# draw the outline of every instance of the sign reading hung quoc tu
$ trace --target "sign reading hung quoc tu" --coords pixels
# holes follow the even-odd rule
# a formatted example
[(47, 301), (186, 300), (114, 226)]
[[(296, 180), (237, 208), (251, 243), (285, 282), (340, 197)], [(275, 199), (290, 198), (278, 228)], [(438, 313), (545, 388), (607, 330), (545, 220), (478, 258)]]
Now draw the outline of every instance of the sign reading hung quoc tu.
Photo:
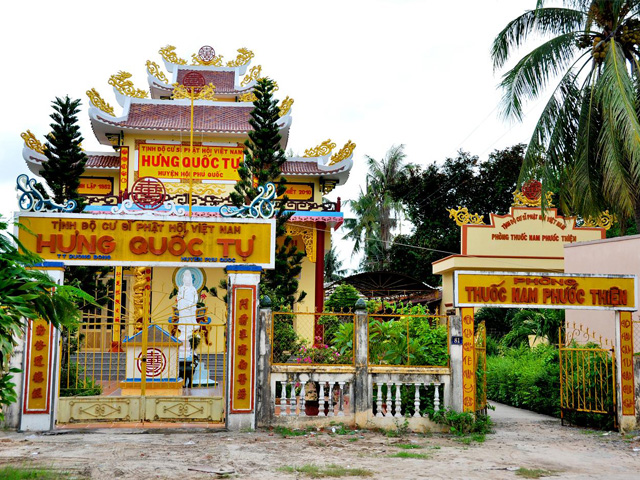
[(182, 217), (179, 221), (174, 217), (165, 218), (151, 215), (140, 215), (133, 219), (119, 219), (111, 215), (61, 214), (22, 212), (16, 219), (33, 233), (18, 228), (16, 234), (25, 247), (36, 253), (45, 260), (61, 261), (68, 265), (155, 266), (182, 266), (186, 263), (196, 266), (212, 268), (223, 268), (230, 265), (243, 264), (257, 265), (263, 268), (273, 268), (275, 244), (275, 220), (243, 218), (199, 220), (195, 218)]

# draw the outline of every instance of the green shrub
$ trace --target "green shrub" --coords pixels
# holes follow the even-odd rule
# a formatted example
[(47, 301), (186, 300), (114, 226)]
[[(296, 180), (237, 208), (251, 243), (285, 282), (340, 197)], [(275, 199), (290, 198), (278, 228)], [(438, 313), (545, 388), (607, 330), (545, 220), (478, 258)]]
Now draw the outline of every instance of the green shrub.
[(398, 365), (419, 365), (440, 366), (447, 365), (448, 359), (448, 352), (447, 343), (448, 335), (446, 325), (437, 324), (437, 320), (433, 321), (424, 317), (401, 316), (396, 319), (392, 318), (374, 318), (369, 324), (369, 359), (371, 363)]
[(286, 363), (293, 353), (297, 351), (303, 344), (295, 331), (293, 324), (295, 314), (273, 315), (273, 332), (274, 336), (272, 345), (273, 351), (273, 363)]
[(473, 414), (469, 412), (459, 412), (448, 408), (435, 411), (431, 410), (427, 412), (430, 419), (436, 423), (449, 427), (451, 433), (460, 436), (474, 433), (481, 434), (491, 433), (492, 420), (486, 415), (480, 414)]
[(352, 286), (348, 284), (340, 284), (329, 297), (325, 303), (324, 308), (326, 311), (339, 312), (344, 312), (353, 311), (355, 307), (355, 304), (360, 297), (359, 292)]
[(94, 379), (90, 377), (84, 378), (84, 368), (75, 362), (70, 362), (68, 366), (61, 368), (60, 391), (60, 397), (83, 396), (92, 396), (101, 395), (102, 391), (102, 387), (100, 384), (96, 383)]
[(560, 393), (558, 349), (553, 346), (540, 345), (532, 349), (524, 345), (518, 348), (504, 349), (503, 356), (487, 356), (487, 397), (495, 401), (549, 415), (559, 416), (560, 410), (559, 391)]

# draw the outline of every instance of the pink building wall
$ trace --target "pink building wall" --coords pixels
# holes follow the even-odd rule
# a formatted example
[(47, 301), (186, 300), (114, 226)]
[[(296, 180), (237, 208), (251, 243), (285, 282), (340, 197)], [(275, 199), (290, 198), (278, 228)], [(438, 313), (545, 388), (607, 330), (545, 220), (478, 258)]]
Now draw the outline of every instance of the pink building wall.
[[(564, 245), (564, 261), (566, 273), (619, 274), (636, 274), (640, 279), (640, 235), (629, 236)], [(583, 325), (583, 330), (588, 327), (590, 332), (596, 331), (596, 339), (601, 335), (604, 343), (605, 338), (609, 340), (609, 345), (613, 345), (615, 337), (615, 313), (611, 311), (590, 311), (566, 310), (566, 318), (568, 329), (573, 322)], [(633, 312), (634, 328), (634, 352), (640, 351), (640, 321), (639, 312)], [(636, 302), (638, 302), (638, 292), (636, 292)]]

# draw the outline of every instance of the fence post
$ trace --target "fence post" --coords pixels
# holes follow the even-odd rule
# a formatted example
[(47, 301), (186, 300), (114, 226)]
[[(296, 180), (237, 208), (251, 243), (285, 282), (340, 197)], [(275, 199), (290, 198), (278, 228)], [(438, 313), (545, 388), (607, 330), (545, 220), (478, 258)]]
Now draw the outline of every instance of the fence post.
[(463, 412), (463, 348), (462, 343), (454, 342), (454, 338), (462, 338), (462, 316), (449, 316), (450, 340), (450, 355), (451, 387), (445, 391), (445, 397), (442, 399), (445, 407), (449, 407), (459, 412)]
[(365, 427), (368, 420), (368, 414), (372, 409), (372, 395), (370, 389), (370, 380), (368, 372), (368, 316), (364, 300), (359, 299), (355, 305), (354, 334), (355, 377), (353, 394), (354, 398), (353, 402), (355, 422), (358, 427)]
[(272, 328), (273, 317), (270, 298), (265, 295), (260, 303), (258, 330), (258, 342), (257, 383), (257, 392), (256, 421), (259, 426), (267, 426), (271, 424), (274, 414), (270, 379), (272, 343), (269, 336)]

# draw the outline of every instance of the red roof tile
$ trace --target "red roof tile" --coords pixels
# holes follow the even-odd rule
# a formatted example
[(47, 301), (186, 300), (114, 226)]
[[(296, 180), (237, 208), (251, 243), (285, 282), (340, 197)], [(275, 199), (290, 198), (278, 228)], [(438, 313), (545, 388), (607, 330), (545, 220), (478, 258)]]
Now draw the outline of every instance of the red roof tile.
[(299, 161), (289, 160), (283, 165), (282, 172), (283, 175), (301, 175), (318, 174), (322, 175), (339, 173), (346, 170), (346, 165), (338, 168), (326, 170), (320, 170), (315, 161)]
[[(121, 127), (152, 130), (189, 131), (190, 127), (190, 107), (186, 105), (178, 105), (168, 102), (164, 103), (131, 103), (128, 117), (125, 121), (115, 122), (98, 115), (101, 122)], [(249, 132), (251, 128), (248, 122), (253, 106), (241, 106), (195, 105), (194, 110), (194, 130), (202, 132)]]
[(231, 71), (215, 71), (197, 70), (179, 69), (178, 71), (177, 82), (181, 84), (186, 73), (193, 71), (201, 74), (205, 79), (206, 84), (212, 83), (216, 87), (215, 91), (218, 93), (236, 93), (237, 91), (234, 87), (235, 74)]
[(119, 156), (105, 155), (88, 155), (88, 159), (85, 165), (85, 168), (120, 168), (120, 160)]

